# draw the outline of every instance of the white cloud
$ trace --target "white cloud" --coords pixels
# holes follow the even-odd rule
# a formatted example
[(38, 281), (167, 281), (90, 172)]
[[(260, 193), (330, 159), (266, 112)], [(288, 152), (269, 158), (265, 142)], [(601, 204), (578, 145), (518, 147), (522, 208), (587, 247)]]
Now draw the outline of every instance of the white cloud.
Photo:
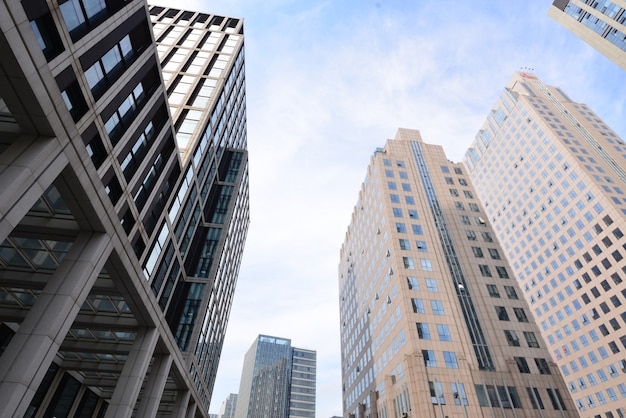
[(624, 86), (624, 73), (546, 16), (549, 2), (433, 1), (416, 2), (322, 2), (286, 0), (259, 2), (229, 0), (212, 2), (184, 1), (182, 7), (245, 17), (249, 147), (251, 196), (251, 225), (212, 403), (215, 412), (229, 392), (237, 392), (244, 354), (260, 332), (291, 339), (294, 345), (318, 350), (318, 417), (342, 414), (337, 275), (339, 252), (371, 153), (400, 127), (420, 129), (425, 142), (443, 145), (449, 157), (458, 162), (513, 72), (523, 66), (533, 67), (546, 84), (560, 85), (574, 100), (586, 102), (620, 133), (626, 133), (624, 117), (625, 98), (617, 86)]

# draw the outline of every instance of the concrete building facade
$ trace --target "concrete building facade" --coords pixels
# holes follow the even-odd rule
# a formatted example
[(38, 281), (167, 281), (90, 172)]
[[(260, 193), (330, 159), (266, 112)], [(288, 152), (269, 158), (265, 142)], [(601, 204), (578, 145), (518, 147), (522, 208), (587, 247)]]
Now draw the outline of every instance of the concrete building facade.
[(376, 151), (371, 159), (341, 250), (339, 269), (343, 413), (344, 418), (457, 417), (573, 417), (577, 415), (563, 382), (515, 281), (463, 166), (448, 161), (441, 147), (424, 143), (418, 131), (400, 128), (395, 138)]
[(504, 90), (464, 160), (473, 183), (513, 270), (534, 317), (563, 376), (581, 417), (623, 418), (626, 414), (626, 315), (625, 311), (626, 243), (624, 236), (626, 229), (626, 143), (614, 132), (585, 104), (574, 102), (558, 87), (545, 86), (534, 74), (516, 73)]
[(316, 363), (316, 351), (292, 347), (289, 339), (263, 335), (259, 335), (246, 354), (243, 365), (235, 418), (296, 417), (315, 418)]
[[(138, 416), (208, 417), (208, 408), (248, 224), (248, 197), (242, 21), (237, 19), (174, 9), (150, 8), (142, 1), (95, 0), (5, 2), (0, 4), (0, 366), (0, 403), (3, 413), (12, 416), (125, 417)], [(186, 83), (194, 87), (192, 92), (178, 86)], [(150, 18), (155, 21), (155, 36)]]
[(599, 1), (595, 0), (555, 0), (548, 12), (549, 16), (569, 30), (588, 44), (609, 58), (626, 71), (626, 0)]

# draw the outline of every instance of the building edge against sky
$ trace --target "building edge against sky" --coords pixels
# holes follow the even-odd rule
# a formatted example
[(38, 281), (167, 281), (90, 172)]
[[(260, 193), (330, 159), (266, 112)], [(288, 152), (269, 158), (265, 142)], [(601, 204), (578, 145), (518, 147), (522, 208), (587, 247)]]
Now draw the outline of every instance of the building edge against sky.
[(264, 335), (259, 335), (247, 352), (243, 364), (236, 410), (234, 416), (241, 418), (292, 417), (315, 418), (316, 404), (316, 351), (291, 346), (291, 340), (283, 338)]
[(600, 1), (568, 0), (555, 0), (548, 11), (548, 15), (591, 46), (599, 51), (626, 71), (626, 0)]
[(339, 273), (343, 414), (344, 418), (375, 416), (386, 418), (424, 414), (429, 416), (468, 417), (486, 416), (551, 417), (576, 416), (573, 403), (535, 323), (531, 319), (527, 302), (518, 296), (522, 292), (509, 273), (510, 269), (462, 165), (449, 162), (440, 146), (425, 144), (416, 130), (400, 129), (394, 139), (390, 140), (372, 156), (341, 250)]
[(623, 235), (626, 230), (626, 143), (585, 104), (574, 102), (558, 87), (546, 86), (534, 74), (516, 73), (506, 87), (466, 155), (464, 160), (486, 212), (486, 216), (492, 223), (534, 317), (563, 376), (581, 417), (626, 417), (626, 314), (623, 307), (626, 302), (626, 240)]
[(4, 412), (17, 416), (150, 416), (208, 416), (208, 408), (249, 221), (242, 20), (196, 12), (148, 6), (141, 0), (94, 2), (87, 9), (82, 1), (54, 2), (38, 1), (7, 1), (0, 4), (0, 116), (0, 295), (0, 401)]

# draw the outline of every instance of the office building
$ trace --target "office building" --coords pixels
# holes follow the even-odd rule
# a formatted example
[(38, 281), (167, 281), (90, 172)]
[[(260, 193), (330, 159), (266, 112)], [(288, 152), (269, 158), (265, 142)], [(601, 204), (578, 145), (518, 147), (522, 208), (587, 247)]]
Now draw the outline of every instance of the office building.
[(245, 355), (235, 415), (236, 418), (295, 417), (315, 418), (316, 363), (316, 351), (293, 347), (289, 339), (263, 335), (259, 335)]
[(622, 69), (626, 70), (626, 0), (599, 1), (595, 0), (555, 0), (548, 11), (549, 16), (594, 48), (619, 65)]
[(448, 161), (441, 146), (425, 144), (417, 130), (400, 129), (394, 139), (390, 140), (372, 156), (341, 250), (339, 269), (343, 412), (344, 418), (441, 417), (573, 417), (577, 415), (563, 382), (515, 281), (483, 209), (462, 165)]
[(230, 393), (227, 397), (223, 402), (220, 409), (219, 418), (234, 418), (235, 414), (236, 407), (238, 395)]
[(626, 230), (626, 143), (585, 104), (574, 102), (559, 88), (545, 85), (534, 74), (516, 73), (506, 87), (466, 155), (464, 161), (486, 212), (485, 216), (492, 224), (534, 317), (563, 376), (581, 417), (624, 418), (626, 401), (626, 286), (626, 240), (623, 235)]
[(145, 5), (141, 0), (22, 1), (12, 0), (0, 3), (0, 354), (0, 403), (3, 413), (12, 416), (191, 416), (208, 417), (208, 409), (248, 224), (248, 186), (242, 20), (221, 16)]

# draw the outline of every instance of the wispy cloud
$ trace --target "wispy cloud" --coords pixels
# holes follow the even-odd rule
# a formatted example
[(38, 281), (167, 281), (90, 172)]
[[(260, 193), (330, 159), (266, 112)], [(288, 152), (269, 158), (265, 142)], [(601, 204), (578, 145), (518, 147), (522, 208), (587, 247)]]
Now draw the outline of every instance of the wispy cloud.
[(272, 0), (260, 3), (247, 0), (183, 1), (181, 7), (245, 17), (249, 148), (252, 220), (211, 409), (216, 411), (229, 392), (237, 392), (244, 354), (259, 332), (292, 339), (294, 345), (318, 350), (318, 417), (342, 414), (337, 275), (339, 252), (371, 153), (400, 127), (420, 129), (426, 142), (441, 144), (450, 158), (459, 161), (513, 72), (521, 67), (532, 67), (546, 83), (559, 85), (575, 100), (587, 102), (619, 133), (626, 134), (622, 71), (546, 16), (550, 1), (433, 1), (410, 2), (388, 1), (314, 1)]

